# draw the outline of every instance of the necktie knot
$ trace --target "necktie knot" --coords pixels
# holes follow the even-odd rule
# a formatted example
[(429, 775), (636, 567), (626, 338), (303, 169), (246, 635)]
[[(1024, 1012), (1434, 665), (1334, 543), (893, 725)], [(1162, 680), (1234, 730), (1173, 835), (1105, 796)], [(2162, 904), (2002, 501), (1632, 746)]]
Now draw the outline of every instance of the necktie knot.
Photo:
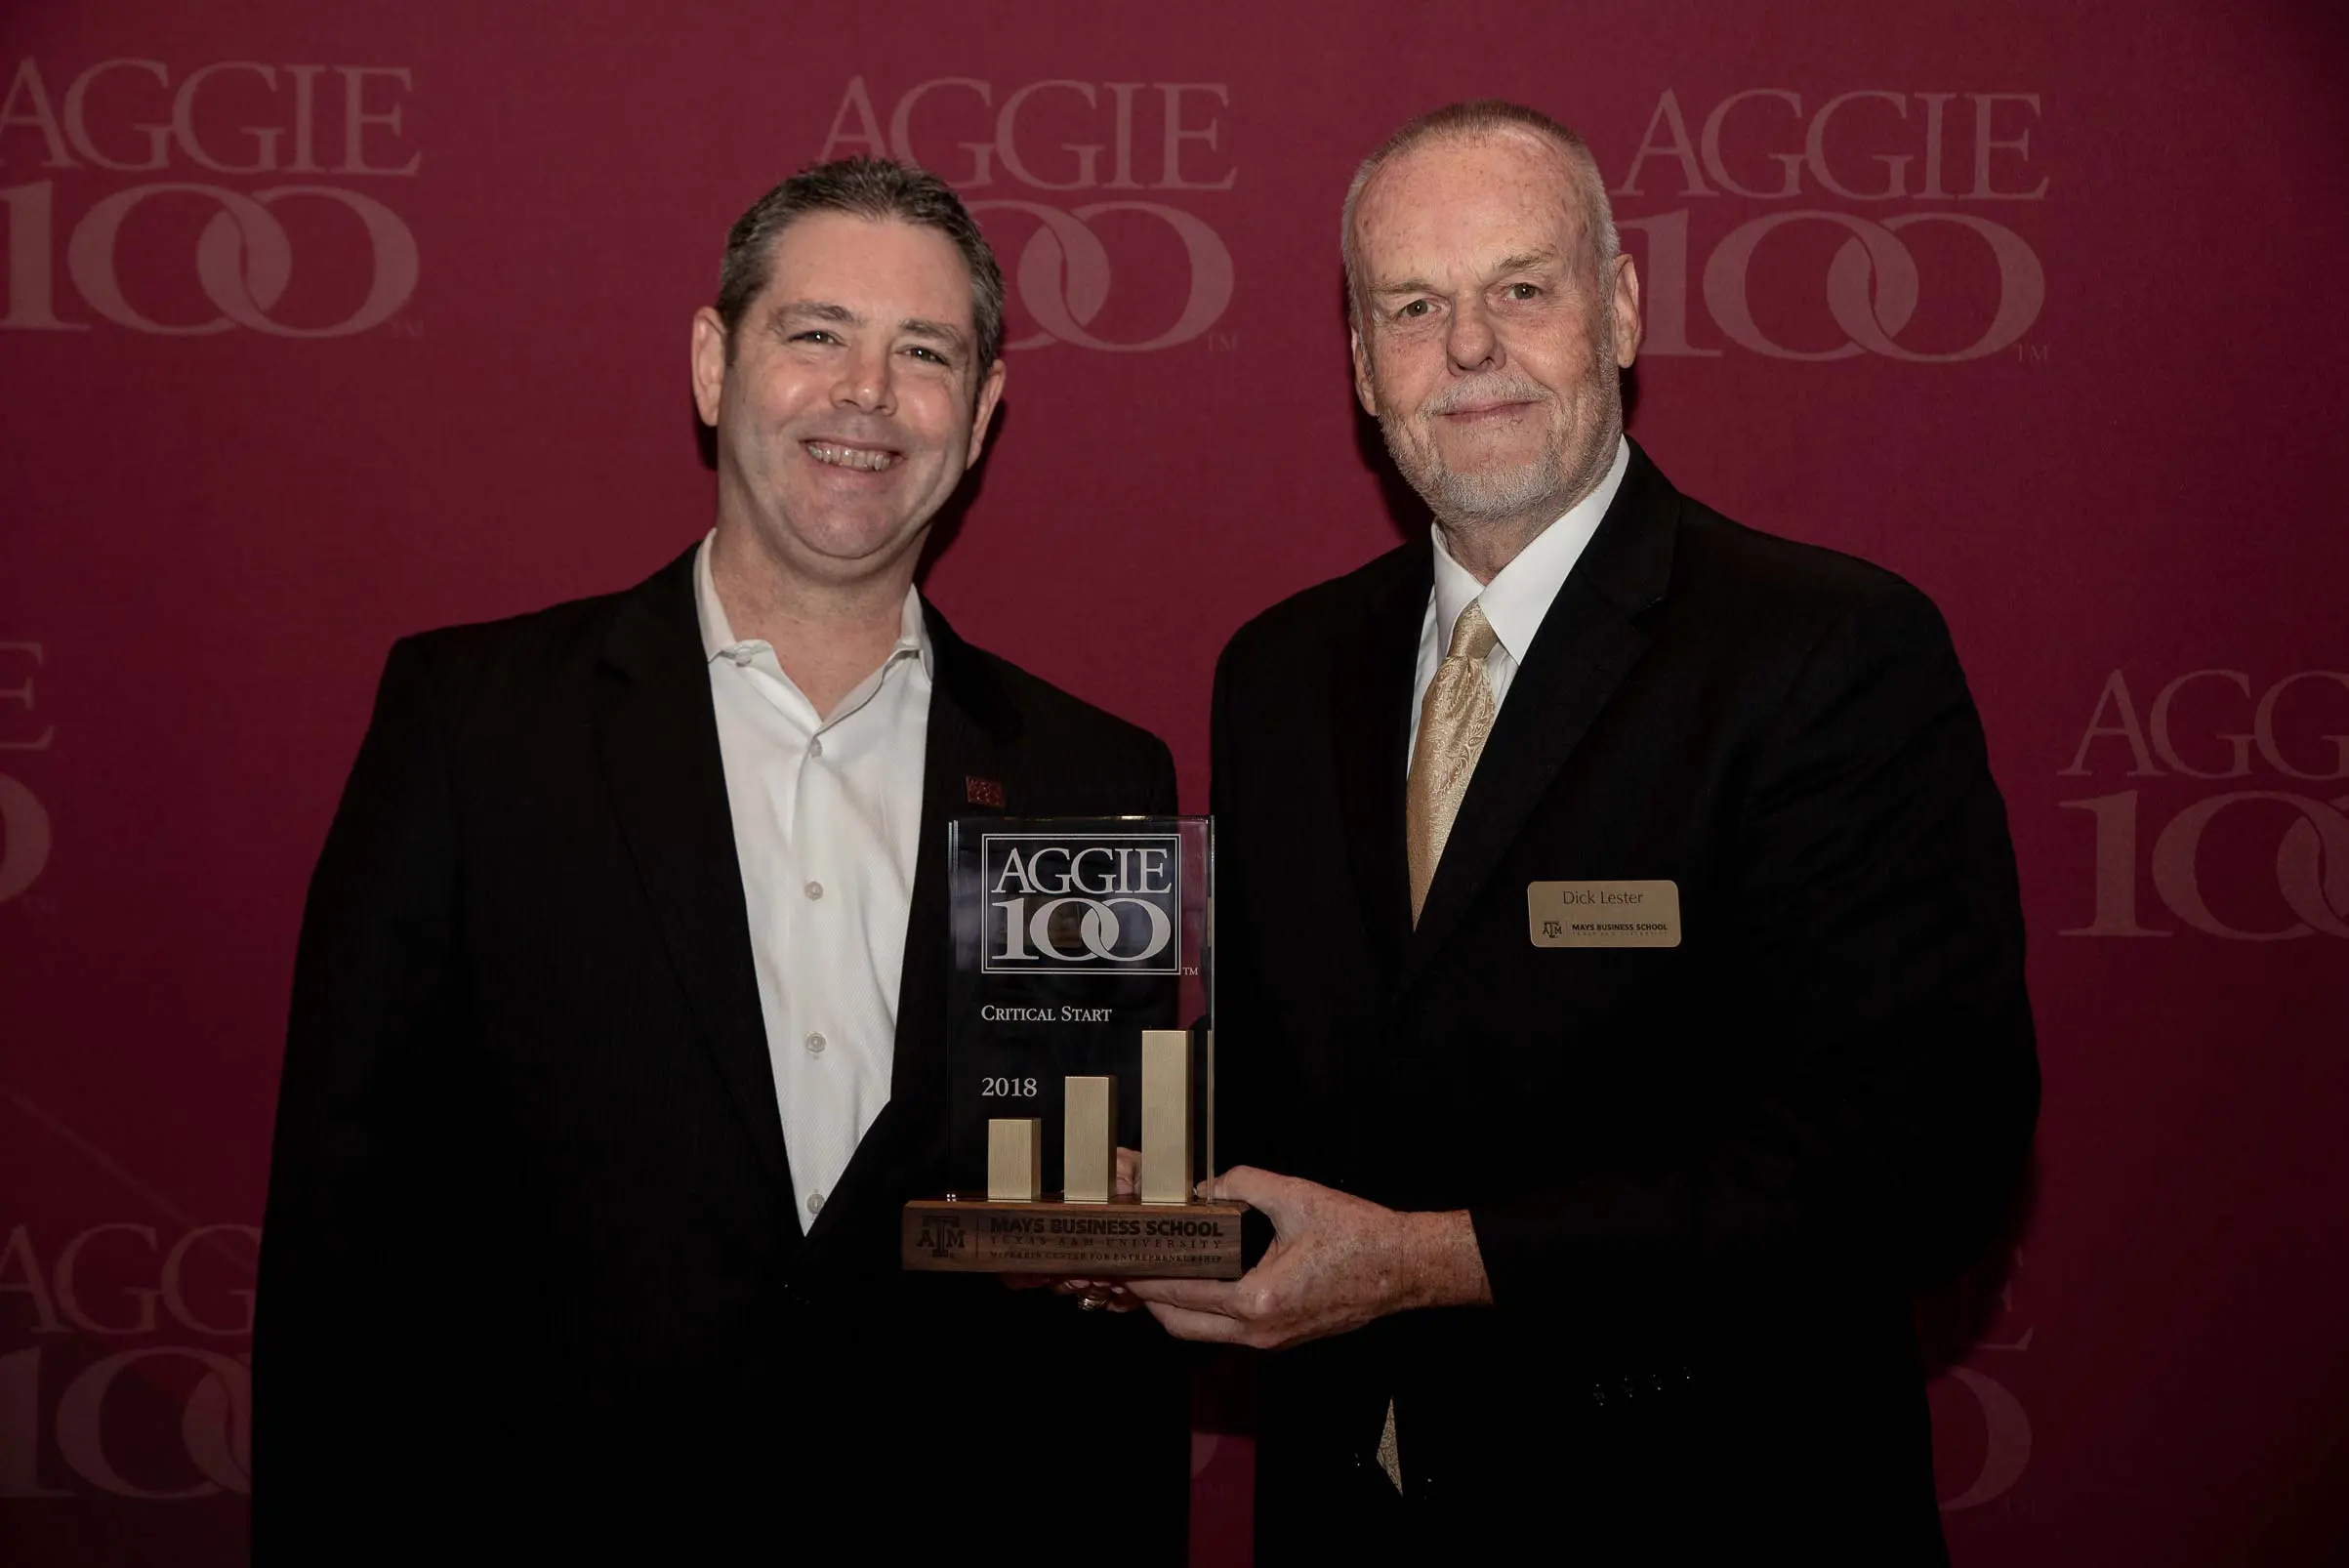
[(1481, 665), (1498, 643), (1498, 636), (1489, 624), (1478, 601), (1472, 601), (1463, 610), (1456, 622), (1447, 655), (1447, 659), (1463, 659)]

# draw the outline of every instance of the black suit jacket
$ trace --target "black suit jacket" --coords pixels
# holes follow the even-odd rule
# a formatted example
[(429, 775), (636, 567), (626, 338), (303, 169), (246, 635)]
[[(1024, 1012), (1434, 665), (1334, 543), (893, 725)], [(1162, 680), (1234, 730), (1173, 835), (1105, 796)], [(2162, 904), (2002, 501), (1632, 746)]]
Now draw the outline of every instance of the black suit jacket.
[[(1931, 1562), (1942, 1554), (1910, 1299), (1980, 1247), (2025, 1160), (2039, 1091), (2013, 853), (1974, 706), (1938, 612), (1915, 588), (1860, 560), (1752, 532), (1679, 495), (1635, 446), (1623, 486), (1529, 647), (1469, 786), (1416, 930), (1407, 904), (1403, 805), (1415, 658), (1433, 567), (1424, 538), (1275, 607), (1235, 636), (1218, 667), (1214, 721), (1224, 1113), (1233, 1155), (1407, 1209), (1469, 1211), (1496, 1300), (1493, 1308), (1409, 1314), (1267, 1361), (1258, 1539), (1269, 1563), (1329, 1552), (1332, 1518), (1374, 1520), (1363, 1553), (1427, 1530), (1445, 1547), (1547, 1535), (1600, 1562), (1799, 1546), (1809, 1561)], [(1530, 940), (1529, 883), (1669, 878), (1678, 885), (1685, 936), (1674, 949), (1542, 948)], [(1370, 1459), (1391, 1397), (1407, 1485), (1402, 1518)]]
[[(404, 639), (391, 654), (370, 726), (311, 885), (300, 947), (263, 1243), (256, 1352), (256, 1541), (268, 1561), (328, 1561), (452, 1515), (602, 1534), (633, 1508), (714, 1529), (722, 1519), (790, 1520), (797, 1543), (829, 1523), (886, 1556), (940, 1523), (940, 1480), (960, 1491), (993, 1470), (1099, 1464), (1102, 1444), (1059, 1418), (1040, 1358), (1105, 1356), (1134, 1383), (1125, 1408), (1141, 1448), (1101, 1483), (1134, 1491), (1143, 1534), (1171, 1532), (1178, 1555), (1188, 1482), (1180, 1371), (1140, 1323), (1102, 1323), (990, 1280), (900, 1273), (898, 1206), (957, 1181), (945, 1168), (948, 932), (944, 822), (990, 808), (1018, 814), (1173, 811), (1174, 777), (1164, 743), (966, 643), (926, 604), (933, 660), (918, 861), (900, 988), (891, 1099), (803, 1237), (769, 1063), (688, 553), (638, 588), (515, 619)], [(990, 1528), (966, 1516), (955, 1539)]]

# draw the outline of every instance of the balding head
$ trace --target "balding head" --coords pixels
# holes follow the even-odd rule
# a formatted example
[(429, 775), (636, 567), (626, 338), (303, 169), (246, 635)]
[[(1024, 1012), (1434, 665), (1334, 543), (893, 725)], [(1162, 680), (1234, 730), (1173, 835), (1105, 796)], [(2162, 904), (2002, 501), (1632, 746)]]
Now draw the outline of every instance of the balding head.
[(1384, 167), (1403, 154), (1440, 141), (1504, 137), (1525, 137), (1553, 147), (1562, 160), (1564, 197), (1577, 208), (1580, 228), (1595, 273), (1602, 276), (1619, 252), (1619, 239), (1600, 171), (1585, 141), (1576, 133), (1537, 109), (1503, 100), (1476, 100), (1452, 103), (1420, 115), (1399, 128), (1360, 164), (1345, 195), (1341, 215), (1341, 254), (1347, 290), (1349, 319), (1359, 326), (1362, 295), (1358, 264), (1357, 210), (1366, 189)]

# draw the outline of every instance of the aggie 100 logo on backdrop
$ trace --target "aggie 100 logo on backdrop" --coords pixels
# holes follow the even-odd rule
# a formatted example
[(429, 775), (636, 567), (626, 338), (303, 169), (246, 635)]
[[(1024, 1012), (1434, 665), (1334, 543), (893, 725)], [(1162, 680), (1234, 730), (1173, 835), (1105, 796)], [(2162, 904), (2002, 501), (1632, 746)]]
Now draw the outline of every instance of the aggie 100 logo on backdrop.
[[(1778, 88), (1749, 88), (1720, 98), (1692, 130), (1675, 91), (1662, 92), (1625, 176), (1610, 189), (1619, 210), (1664, 196), (1712, 204), (1655, 214), (1618, 212), (1619, 228), (1644, 236), (1644, 355), (1718, 357), (1726, 351), (1692, 339), (1692, 280), (1714, 328), (1732, 345), (1768, 358), (1823, 362), (1869, 355), (1916, 363), (1958, 363), (2034, 348), (2024, 341), (2045, 304), (2046, 282), (2040, 259), (2024, 236), (1981, 209), (2044, 202), (2051, 181), (2035, 167), (2032, 139), (2042, 110), (2039, 93), (1855, 90), (1820, 97)], [(1769, 207), (1707, 241), (1708, 218), (1743, 206)], [(1808, 270), (1823, 241), (1834, 246), (1816, 274)], [(1693, 257), (1699, 244), (1708, 246), (1700, 270)], [(1896, 202), (1914, 209), (1878, 214)], [(1754, 265), (1766, 245), (1772, 261)]]
[(240, 329), (287, 338), (343, 338), (392, 321), (413, 295), (421, 272), (417, 243), (402, 217), (375, 195), (342, 183), (413, 178), (422, 164), (405, 127), (413, 72), (400, 66), (214, 61), (182, 70), (162, 60), (121, 58), (49, 70), (29, 57), (15, 63), (0, 113), (0, 201), (7, 222), (7, 293), (0, 328), (81, 332), (103, 321), (153, 336), (201, 336)]
[[(2249, 671), (2207, 668), (2178, 674), (2160, 684), (2142, 704), (2122, 669), (2108, 673), (2062, 778), (2110, 778), (2126, 786), (2057, 803), (2086, 814), (2094, 821), (2090, 918), (2060, 931), (2065, 936), (2166, 937), (2187, 929), (2233, 941), (2287, 942), (2318, 935), (2349, 940), (2349, 796), (2326, 788), (2349, 780), (2349, 672), (2307, 668), (2257, 681)], [(2140, 875), (2148, 882), (2165, 917), (2140, 901)]]
[[(930, 170), (957, 187), (1005, 261), (1010, 291), (1033, 329), (1013, 332), (1005, 347), (1023, 351), (1060, 343), (1113, 352), (1151, 351), (1197, 340), (1222, 318), (1234, 296), (1235, 272), (1230, 250), (1216, 228), (1186, 203), (1232, 189), (1238, 176), (1224, 145), (1222, 117), (1231, 99), (1221, 82), (1126, 82), (1049, 78), (1002, 86), (981, 77), (942, 77), (914, 83), (878, 104), (865, 75), (848, 80), (818, 157), (884, 156)], [(1105, 192), (1095, 199), (1068, 199), (1075, 192)], [(1040, 194), (999, 196), (1006, 188)], [(1185, 204), (1159, 198), (1184, 192)]]

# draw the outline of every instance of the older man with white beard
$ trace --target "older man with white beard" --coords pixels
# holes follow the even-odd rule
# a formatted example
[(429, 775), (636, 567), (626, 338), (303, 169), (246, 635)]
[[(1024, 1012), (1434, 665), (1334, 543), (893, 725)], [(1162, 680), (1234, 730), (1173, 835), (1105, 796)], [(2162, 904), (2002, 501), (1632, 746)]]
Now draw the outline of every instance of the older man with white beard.
[(1907, 1302), (1981, 1247), (2025, 1161), (2039, 1087), (2012, 849), (1977, 717), (1941, 616), (1916, 588), (1857, 559), (1750, 531), (1677, 492), (1624, 433), (1619, 380), (1640, 346), (1639, 290), (1585, 144), (1536, 110), (1477, 102), (1415, 119), (1361, 166), (1342, 223), (1357, 393), (1434, 519), (1427, 536), (1274, 607), (1236, 635), (1219, 663), (1213, 722), (1227, 1148), (1248, 1160), (1213, 1182), (1271, 1217), (1272, 1247), (1239, 1282), (1141, 1281), (1129, 1288), (1175, 1335), (1263, 1349), (1258, 1561), (1418, 1559), (1543, 1542), (1575, 1560), (1687, 1562), (1799, 1548), (1805, 1561), (1942, 1562), (1927, 1418)]

